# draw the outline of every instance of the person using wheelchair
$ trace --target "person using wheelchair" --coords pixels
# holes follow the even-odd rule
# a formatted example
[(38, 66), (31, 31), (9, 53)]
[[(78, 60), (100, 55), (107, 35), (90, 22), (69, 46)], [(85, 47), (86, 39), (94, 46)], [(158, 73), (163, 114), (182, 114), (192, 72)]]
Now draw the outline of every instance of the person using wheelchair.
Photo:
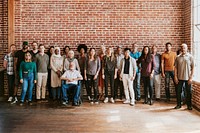
[(69, 101), (69, 97), (68, 92), (71, 91), (73, 92), (73, 104), (71, 105), (76, 106), (80, 105), (78, 104), (80, 96), (80, 88), (78, 84), (79, 80), (83, 80), (83, 78), (79, 71), (77, 70), (75, 70), (75, 64), (72, 62), (70, 62), (69, 67), (69, 69), (65, 71), (65, 72), (61, 77), (60, 79), (65, 82), (62, 82), (62, 95), (63, 93), (62, 100), (62, 105), (68, 105)]

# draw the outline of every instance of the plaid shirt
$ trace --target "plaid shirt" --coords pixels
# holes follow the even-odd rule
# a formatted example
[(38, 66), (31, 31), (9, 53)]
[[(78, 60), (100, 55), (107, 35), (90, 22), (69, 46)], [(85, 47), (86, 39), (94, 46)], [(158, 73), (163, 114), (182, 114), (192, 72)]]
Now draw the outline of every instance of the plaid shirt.
[(6, 60), (7, 62), (7, 74), (10, 75), (14, 75), (14, 56), (10, 53), (8, 54), (4, 57), (5, 62)]

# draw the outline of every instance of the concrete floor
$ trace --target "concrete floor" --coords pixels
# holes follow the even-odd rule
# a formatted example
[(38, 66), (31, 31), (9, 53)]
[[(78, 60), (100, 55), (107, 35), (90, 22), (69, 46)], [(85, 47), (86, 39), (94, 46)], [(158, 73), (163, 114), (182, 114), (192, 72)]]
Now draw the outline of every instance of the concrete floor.
[(85, 101), (80, 107), (74, 107), (70, 106), (66, 107), (51, 103), (42, 103), (35, 105), (31, 106), (25, 105), (21, 107), (18, 105), (11, 105), (7, 103), (3, 102), (0, 103), (0, 133), (66, 133), (74, 133), (78, 132), (83, 133), (94, 133), (98, 132), (105, 133), (115, 133), (119, 132), (126, 133), (177, 133), (200, 133), (200, 113), (194, 109), (191, 111), (187, 110), (185, 106), (178, 110), (173, 109), (175, 105), (175, 102), (168, 103), (162, 102), (155, 102), (153, 106), (147, 105), (142, 104), (142, 101), (138, 103), (133, 107), (128, 105), (123, 104), (120, 100), (114, 104), (108, 103), (106, 104), (102, 103), (98, 105), (91, 105)]

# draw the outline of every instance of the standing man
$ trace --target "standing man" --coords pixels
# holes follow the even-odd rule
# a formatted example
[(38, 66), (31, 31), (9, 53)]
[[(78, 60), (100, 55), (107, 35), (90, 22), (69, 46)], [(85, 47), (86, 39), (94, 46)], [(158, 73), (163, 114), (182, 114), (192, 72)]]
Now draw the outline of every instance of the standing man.
[[(45, 100), (46, 91), (46, 87), (48, 74), (49, 58), (49, 56), (48, 55), (44, 53), (45, 49), (45, 48), (43, 44), (40, 44), (39, 47), (39, 52), (35, 57), (35, 61), (37, 65), (38, 74), (38, 78), (36, 90), (36, 99), (39, 100), (42, 98), (42, 100)], [(42, 96), (41, 94), (42, 92)]]
[(15, 79), (14, 70), (14, 56), (16, 49), (16, 45), (14, 44), (13, 43), (10, 47), (10, 53), (9, 53), (4, 57), (4, 61), (3, 65), (4, 67), (7, 71), (8, 84), (9, 96), (8, 102), (12, 102), (12, 101), (14, 98), (14, 83)]
[(38, 45), (36, 41), (33, 41), (32, 46), (32, 52), (31, 50), (32, 54), (31, 52), (33, 60), (34, 62), (35, 60), (35, 56), (39, 53), (38, 49)]
[(186, 98), (187, 108), (188, 110), (192, 110), (192, 105), (191, 100), (192, 94), (191, 89), (192, 79), (194, 72), (194, 60), (192, 55), (188, 53), (188, 49), (187, 44), (183, 43), (181, 46), (181, 51), (182, 53), (176, 58), (175, 63), (175, 72), (174, 70), (175, 76), (175, 83), (178, 84), (177, 91), (177, 106), (174, 108), (177, 109), (181, 108), (181, 98), (182, 88), (185, 83), (186, 94)]
[[(135, 98), (138, 102), (139, 101), (141, 100), (140, 87), (141, 72), (140, 71), (140, 64), (137, 64), (136, 72), (136, 76), (134, 80), (134, 83), (133, 86), (134, 84)], [(132, 52), (130, 52), (130, 56), (136, 60), (137, 61), (141, 55), (141, 52), (138, 51), (138, 48), (136, 43), (132, 44)]]
[(162, 55), (161, 60), (162, 76), (164, 79), (165, 77), (165, 87), (166, 97), (166, 101), (169, 102), (170, 100), (170, 76), (172, 79), (175, 87), (176, 95), (177, 97), (177, 92), (176, 85), (174, 79), (174, 64), (177, 54), (176, 56), (176, 52), (171, 51), (172, 47), (172, 44), (169, 42), (168, 42), (165, 44), (166, 50)]
[(155, 87), (155, 94), (156, 100), (160, 100), (160, 96), (161, 84), (161, 56), (158, 52), (157, 54), (157, 49), (156, 45), (153, 45), (152, 48), (152, 53), (154, 56), (155, 63), (154, 72), (153, 83)]
[(120, 88), (120, 95), (120, 99), (122, 99), (124, 94), (123, 84), (121, 80), (120, 79), (120, 63), (121, 61), (124, 57), (123, 53), (122, 55), (122, 50), (121, 46), (118, 46), (116, 52), (115, 57), (116, 55), (117, 63), (117, 69), (118, 69), (117, 73), (117, 77), (114, 82), (114, 99), (115, 99), (119, 98), (118, 95), (118, 88)]
[(25, 54), (28, 50), (28, 42), (26, 41), (24, 41), (22, 47), (22, 49), (17, 51), (15, 54), (14, 60), (14, 64), (15, 80), (15, 84), (14, 95), (15, 97), (13, 102), (11, 103), (13, 104), (17, 102), (18, 101), (17, 96), (18, 89), (20, 84), (19, 74), (19, 70), (21, 62), (24, 61), (25, 61)]
[(130, 50), (129, 48), (125, 48), (124, 51), (124, 57), (121, 61), (120, 65), (120, 69), (121, 71), (120, 76), (122, 79), (124, 87), (124, 91), (126, 100), (122, 103), (127, 104), (127, 103), (130, 104), (132, 106), (136, 105), (135, 104), (135, 100), (133, 86), (133, 82), (135, 78), (136, 72), (136, 63), (135, 59), (130, 57)]

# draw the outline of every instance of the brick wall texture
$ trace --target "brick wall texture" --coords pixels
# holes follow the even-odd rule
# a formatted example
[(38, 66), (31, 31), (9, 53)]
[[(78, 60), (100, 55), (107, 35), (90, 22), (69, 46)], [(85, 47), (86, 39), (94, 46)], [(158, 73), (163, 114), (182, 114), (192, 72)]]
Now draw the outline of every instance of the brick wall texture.
[[(61, 47), (68, 45), (75, 49), (79, 43), (84, 43), (91, 47), (99, 48), (103, 44), (109, 47), (115, 47), (120, 44), (124, 47), (131, 47), (131, 44), (135, 42), (139, 45), (140, 51), (144, 45), (149, 45), (156, 44), (159, 48), (159, 52), (164, 52), (164, 44), (167, 42), (172, 42), (174, 51), (177, 51), (179, 45), (184, 42), (188, 43), (190, 49), (191, 44), (191, 0), (113, 0), (15, 0), (15, 42), (19, 49), (23, 40), (28, 42), (37, 41), (40, 43), (44, 43), (47, 47), (51, 45), (57, 45)], [(0, 20), (0, 36), (1, 34), (0, 47), (4, 49), (0, 52), (1, 58), (7, 51), (7, 0), (0, 0), (0, 15), (2, 16)], [(162, 86), (162, 93), (164, 96), (164, 83)], [(172, 90), (174, 94), (174, 89), (172, 86)], [(200, 103), (198, 99), (196, 103)], [(0, 63), (2, 66), (2, 60)]]

